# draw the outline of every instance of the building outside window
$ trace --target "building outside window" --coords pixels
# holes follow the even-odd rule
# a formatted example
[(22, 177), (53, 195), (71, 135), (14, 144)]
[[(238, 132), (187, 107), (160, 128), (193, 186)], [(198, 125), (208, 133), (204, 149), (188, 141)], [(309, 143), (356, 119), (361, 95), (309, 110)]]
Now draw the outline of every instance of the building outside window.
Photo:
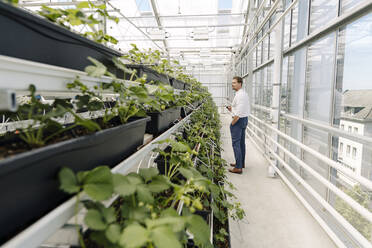
[(356, 127), (354, 127), (354, 133), (358, 133), (358, 128)]
[(352, 152), (352, 158), (355, 159), (356, 159), (357, 150), (354, 146)]
[(352, 133), (350, 132), (352, 132), (352, 127), (350, 126), (348, 126), (348, 132)]
[(349, 158), (350, 154), (351, 146), (349, 145), (347, 145), (346, 156), (348, 156)]

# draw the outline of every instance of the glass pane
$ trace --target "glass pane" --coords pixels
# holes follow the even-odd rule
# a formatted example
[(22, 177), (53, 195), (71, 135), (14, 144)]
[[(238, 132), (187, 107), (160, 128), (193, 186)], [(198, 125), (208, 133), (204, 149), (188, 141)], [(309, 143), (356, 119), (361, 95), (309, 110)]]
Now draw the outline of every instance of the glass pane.
[(268, 36), (266, 36), (263, 41), (263, 47), (262, 58), (262, 62), (265, 63), (267, 61), (268, 57), (268, 52), (269, 40)]
[(357, 6), (361, 3), (365, 1), (363, 0), (342, 0), (341, 3), (341, 12), (342, 14), (348, 11)]
[(257, 47), (257, 66), (261, 65), (262, 61), (262, 42), (260, 42)]
[(266, 101), (267, 103), (266, 85), (267, 87), (267, 75), (266, 68), (262, 68), (260, 69), (262, 85), (261, 98), (261, 105), (266, 106), (267, 106)]
[(289, 14), (286, 14), (284, 21), (283, 39), (283, 49), (285, 49), (289, 48), (290, 42), (290, 30), (291, 16), (291, 12), (287, 13)]
[(288, 70), (288, 60), (289, 56), (285, 57), (284, 57), (282, 61), (282, 78), (281, 87), (280, 106), (280, 110), (283, 111), (287, 112), (287, 102), (288, 98), (287, 91)]
[(297, 115), (302, 117), (303, 113), (304, 91), (305, 78), (306, 66), (305, 67), (306, 61), (305, 62), (306, 54), (306, 48), (302, 48), (295, 52), (293, 58), (294, 56), (293, 75), (291, 70), (289, 70), (294, 77), (288, 77), (288, 87), (289, 113)]
[(308, 23), (308, 0), (297, 1), (299, 2), (296, 5), (292, 10), (292, 22), (291, 27), (292, 25), (291, 36), (291, 44), (293, 44), (298, 41), (300, 41), (307, 35)]
[(258, 48), (254, 48), (252, 54), (252, 65), (254, 69), (257, 65), (257, 57), (256, 59), (257, 51), (256, 53), (257, 49)]
[[(305, 126), (304, 129), (304, 139), (303, 143), (308, 146), (312, 148), (322, 154), (328, 156), (329, 149), (328, 142), (328, 134), (325, 132)], [(304, 155), (303, 159), (305, 163), (326, 179), (328, 179), (329, 171), (329, 166), (325, 163), (319, 160), (308, 152), (304, 151)], [(303, 170), (301, 175), (305, 180), (307, 182), (321, 195), (325, 198), (327, 193), (327, 188), (317, 179), (307, 171)]]
[[(355, 133), (366, 136), (372, 136), (372, 117), (371, 113), (372, 107), (372, 87), (370, 73), (370, 62), (372, 59), (372, 30), (368, 27), (372, 25), (372, 13), (371, 13), (354, 22), (341, 28), (338, 37), (337, 76), (335, 95), (334, 117), (333, 126), (341, 127), (346, 131)], [(348, 146), (356, 148), (356, 157), (347, 156), (347, 150), (340, 151), (336, 146), (335, 151), (337, 160), (352, 172), (370, 179), (372, 174), (372, 144), (362, 144), (340, 136), (337, 143), (343, 143), (346, 150)]]
[(324, 122), (329, 123), (330, 119), (331, 103), (332, 89), (334, 73), (335, 45), (335, 34), (332, 33), (314, 43), (309, 46), (307, 60), (308, 60), (306, 74), (306, 94), (305, 117)]
[[(310, 33), (319, 28), (329, 23), (329, 21), (337, 17), (338, 11), (337, 7), (338, 5), (338, 0), (312, 0), (311, 2), (311, 6), (310, 27)], [(301, 15), (300, 18), (302, 18)]]
[[(302, 139), (302, 125), (298, 121), (292, 120), (287, 120), (286, 125), (286, 134), (299, 141), (303, 140)], [(295, 155), (296, 157), (301, 158), (301, 149), (296, 145), (290, 142), (287, 142), (287, 147), (291, 153)], [(302, 170), (300, 166), (291, 158), (287, 158), (289, 159), (289, 165), (299, 174), (300, 174)]]
[(266, 89), (267, 101), (266, 105), (267, 107), (271, 107), (272, 101), (272, 87), (273, 87), (272, 83), (272, 79), (273, 75), (272, 76), (273, 69), (273, 65), (272, 63), (268, 66), (267, 67), (267, 84)]
[[(333, 125), (344, 130), (344, 131), (366, 136), (372, 136), (372, 82), (370, 74), (371, 69), (370, 62), (372, 59), (372, 29), (370, 28), (372, 24), (372, 13), (370, 13), (345, 26), (340, 28), (338, 35), (337, 60), (337, 72), (334, 103), (334, 116)], [(372, 144), (358, 142), (349, 138), (340, 136), (335, 136), (332, 140), (332, 159), (336, 161), (346, 169), (351, 174), (355, 174), (366, 178), (372, 181)], [(358, 183), (345, 173), (336, 170), (334, 177), (337, 186), (354, 199), (367, 208), (371, 209), (371, 201), (368, 196), (368, 192), (359, 186)], [(364, 236), (371, 241), (372, 225), (358, 214), (344, 202), (340, 198), (333, 196), (332, 203), (339, 212)], [(343, 1), (342, 4), (350, 3), (354, 1)]]
[(274, 33), (270, 33), (269, 36), (269, 59), (272, 59), (274, 57), (275, 41)]

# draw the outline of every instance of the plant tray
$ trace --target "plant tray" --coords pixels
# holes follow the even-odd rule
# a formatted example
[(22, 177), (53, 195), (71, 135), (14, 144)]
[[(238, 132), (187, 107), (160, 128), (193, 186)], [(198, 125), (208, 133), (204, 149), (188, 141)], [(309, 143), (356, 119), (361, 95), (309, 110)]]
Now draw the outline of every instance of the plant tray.
[[(155, 83), (158, 82), (160, 82), (164, 84), (170, 85), (170, 83), (168, 75), (164, 74), (161, 74), (154, 70), (150, 68), (143, 65), (127, 64), (126, 67), (132, 70), (134, 69), (137, 71), (137, 75), (138, 77), (142, 77), (145, 73), (147, 75), (146, 82), (148, 83), (152, 81)], [(131, 76), (130, 74), (126, 73), (124, 75), (125, 80), (129, 80)]]
[(86, 57), (91, 56), (107, 66), (108, 70), (115, 74), (119, 72), (114, 65), (112, 61), (112, 56), (120, 57), (122, 54), (103, 45), (83, 37), (51, 22), (47, 20), (16, 7), (0, 2), (0, 29), (2, 33), (0, 41), (0, 55), (3, 55), (62, 67), (84, 71), (85, 67), (92, 64)]
[(113, 167), (130, 155), (142, 144), (145, 131), (145, 127), (148, 117), (135, 120), (120, 126), (100, 131), (91, 135), (76, 138), (19, 154), (0, 161), (0, 222), (2, 226), (0, 229), (0, 245), (5, 241), (62, 203), (70, 197), (59, 189), (58, 173), (62, 167), (68, 167), (75, 171), (89, 170), (101, 165), (106, 165)]
[(163, 132), (173, 125), (176, 120), (180, 117), (180, 113), (181, 109), (180, 107), (173, 107), (175, 108), (170, 108), (158, 113), (147, 113), (151, 118), (151, 122), (148, 122), (146, 128), (146, 133), (151, 133), (149, 134), (157, 135)]
[(170, 81), (172, 86), (176, 89), (184, 90), (185, 86), (185, 83), (177, 79), (173, 78), (172, 77)]

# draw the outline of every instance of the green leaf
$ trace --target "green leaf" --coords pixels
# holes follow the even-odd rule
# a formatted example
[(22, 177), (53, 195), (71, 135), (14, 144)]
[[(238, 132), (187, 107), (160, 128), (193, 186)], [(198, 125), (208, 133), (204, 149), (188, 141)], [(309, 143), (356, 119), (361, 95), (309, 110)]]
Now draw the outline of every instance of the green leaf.
[(127, 179), (128, 179), (130, 183), (134, 185), (143, 184), (143, 180), (142, 180), (141, 176), (136, 173), (132, 173), (134, 172), (131, 173), (127, 175)]
[(121, 232), (120, 227), (118, 224), (111, 224), (107, 229), (105, 233), (107, 238), (110, 242), (115, 243), (119, 241)]
[(159, 248), (182, 248), (181, 244), (178, 239), (176, 235), (170, 228), (171, 227), (161, 226), (163, 227), (158, 227), (152, 230), (151, 235), (156, 247)]
[(201, 216), (196, 215), (192, 215), (188, 217), (188, 221), (189, 225), (188, 230), (194, 235), (194, 239), (197, 244), (199, 244), (203, 245), (207, 247), (212, 247), (212, 246), (209, 239), (210, 237), (210, 228)]
[(147, 230), (143, 227), (137, 224), (133, 224), (125, 228), (120, 238), (120, 244), (125, 247), (128, 248), (136, 248), (141, 247), (146, 244), (149, 235)]
[(139, 174), (144, 178), (146, 182), (151, 180), (154, 177), (159, 174), (159, 172), (157, 168), (153, 168), (154, 167), (150, 168), (142, 168), (139, 170)]
[(188, 179), (193, 178), (193, 173), (189, 170), (185, 168), (178, 168), (178, 170), (184, 177)]
[(113, 177), (113, 181), (114, 189), (115, 193), (116, 193), (124, 197), (127, 196), (134, 194), (136, 190), (136, 185), (130, 183), (126, 176), (118, 174), (114, 174)]
[(86, 214), (84, 220), (86, 224), (90, 229), (99, 231), (101, 230), (105, 230), (107, 226), (105, 222), (104, 221), (103, 217), (98, 210), (92, 209), (90, 209)]
[(169, 185), (166, 180), (163, 176), (155, 176), (157, 177), (153, 178), (152, 182), (148, 184), (148, 187), (151, 192), (155, 193), (159, 193), (164, 191), (168, 189), (169, 187)]
[(76, 177), (74, 173), (71, 169), (65, 167), (61, 169), (59, 173), (60, 189), (70, 194), (79, 192), (80, 188)]
[(113, 207), (107, 208), (106, 209), (105, 207), (101, 209), (102, 214), (107, 224), (108, 223), (112, 223), (116, 221), (116, 217), (115, 210)]
[(110, 170), (109, 167), (105, 166), (100, 166), (87, 173), (84, 179), (84, 183), (83, 187), (85, 192), (93, 199), (100, 201), (108, 199), (112, 195), (113, 191), (112, 175)]
[(97, 60), (91, 57), (88, 57), (88, 61), (89, 60), (95, 65), (93, 66), (91, 65), (86, 67), (85, 70), (85, 72), (87, 72), (89, 76), (96, 77), (101, 77), (105, 74), (107, 70), (106, 66)]
[(150, 191), (146, 186), (142, 185), (138, 185), (137, 188), (137, 193), (139, 201), (141, 201), (145, 203), (150, 203), (150, 204), (154, 202), (154, 199)]
[(191, 151), (190, 147), (189, 147), (186, 145), (180, 142), (173, 141), (172, 143), (171, 141), (172, 150), (176, 152), (189, 152)]
[(77, 8), (81, 8), (79, 9), (84, 8), (90, 8), (90, 6), (88, 2), (80, 2), (77, 6)]

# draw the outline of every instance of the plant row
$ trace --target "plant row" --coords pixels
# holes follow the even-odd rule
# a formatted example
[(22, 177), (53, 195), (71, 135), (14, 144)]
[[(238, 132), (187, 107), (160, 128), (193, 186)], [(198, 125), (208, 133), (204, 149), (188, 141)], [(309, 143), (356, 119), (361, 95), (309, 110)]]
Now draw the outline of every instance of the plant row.
[[(84, 233), (79, 233), (81, 247), (129, 248), (142, 247), (172, 248), (183, 247), (229, 247), (228, 230), (228, 217), (239, 219), (244, 218), (244, 212), (240, 209), (239, 203), (231, 204), (228, 199), (234, 195), (226, 189), (233, 186), (226, 180), (225, 162), (221, 157), (219, 116), (210, 97), (197, 112), (193, 113), (190, 123), (186, 125), (183, 132), (177, 135), (175, 140), (169, 139), (158, 142), (169, 146), (164, 150), (158, 148), (153, 151), (158, 152), (157, 167), (142, 169), (138, 173), (131, 173), (127, 175), (116, 174), (111, 172), (109, 167), (101, 166), (89, 171), (75, 173), (70, 169), (64, 168), (59, 172), (60, 188), (67, 193), (76, 194), (78, 203), (82, 192), (89, 196), (81, 202), (86, 210), (84, 219), (87, 229)], [(112, 205), (106, 206), (103, 202), (113, 197), (119, 197)], [(210, 226), (210, 218), (214, 219), (214, 225)], [(209, 240), (213, 229), (213, 241)]]
[[(136, 77), (134, 71), (130, 71), (135, 83), (128, 83), (108, 72), (106, 66), (90, 57), (93, 64), (84, 69), (91, 76), (100, 78), (105, 76), (105, 81), (92, 88), (88, 87), (78, 78), (67, 84), (66, 90), (71, 90), (71, 94), (76, 95), (73, 99), (67, 98), (54, 100), (47, 103), (41, 102), (35, 86), (30, 84), (29, 95), (23, 98), (23, 102), (16, 113), (7, 112), (3, 114), (13, 121), (27, 121), (24, 126), (14, 131), (8, 132), (0, 136), (0, 193), (3, 206), (0, 210), (0, 222), (8, 227), (0, 230), (0, 243), (5, 241), (53, 209), (67, 199), (68, 195), (58, 192), (58, 183), (56, 179), (59, 169), (63, 166), (68, 166), (76, 172), (83, 170), (92, 169), (102, 164), (113, 167), (133, 153), (142, 145), (145, 132), (157, 135), (163, 132), (179, 119), (181, 114), (180, 107), (184, 110), (184, 115), (198, 105), (191, 106), (202, 100), (207, 93), (198, 83), (192, 88), (177, 95), (171, 86), (159, 84), (150, 88), (143, 78)], [(91, 118), (83, 113), (100, 113), (99, 117)], [(117, 66), (124, 71), (126, 66), (116, 61)], [(115, 97), (108, 99), (104, 96), (108, 93)]]

